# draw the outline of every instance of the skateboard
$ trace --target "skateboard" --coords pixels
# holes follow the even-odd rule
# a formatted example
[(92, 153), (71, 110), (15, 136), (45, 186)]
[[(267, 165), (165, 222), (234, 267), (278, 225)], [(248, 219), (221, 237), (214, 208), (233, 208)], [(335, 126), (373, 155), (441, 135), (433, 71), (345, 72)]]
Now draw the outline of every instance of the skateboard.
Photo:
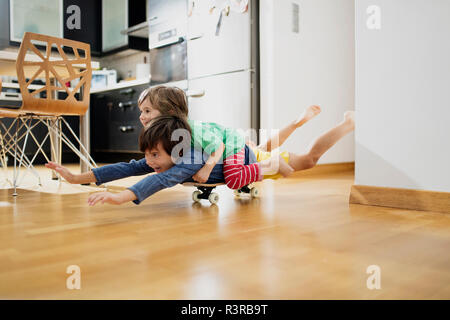
[[(184, 186), (192, 187), (196, 187), (198, 189), (192, 193), (192, 198), (194, 202), (199, 202), (203, 199), (208, 199), (211, 204), (217, 204), (219, 200), (219, 196), (218, 193), (212, 191), (218, 186), (225, 185), (225, 183), (208, 184), (189, 182), (183, 183)], [(242, 194), (250, 194), (251, 198), (255, 198), (259, 196), (259, 190), (251, 184), (234, 191), (235, 196), (239, 196)]]

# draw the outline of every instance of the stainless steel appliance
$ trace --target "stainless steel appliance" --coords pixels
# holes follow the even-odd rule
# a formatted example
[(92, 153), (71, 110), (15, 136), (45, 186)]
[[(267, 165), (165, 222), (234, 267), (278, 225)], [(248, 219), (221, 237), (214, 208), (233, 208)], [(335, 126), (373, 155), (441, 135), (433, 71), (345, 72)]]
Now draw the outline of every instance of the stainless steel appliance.
[(148, 0), (147, 7), (148, 11), (150, 62), (150, 66), (151, 80), (150, 85), (162, 84), (176, 81), (187, 80), (187, 63), (186, 59), (187, 51), (186, 33), (187, 31), (187, 4), (186, 0)]

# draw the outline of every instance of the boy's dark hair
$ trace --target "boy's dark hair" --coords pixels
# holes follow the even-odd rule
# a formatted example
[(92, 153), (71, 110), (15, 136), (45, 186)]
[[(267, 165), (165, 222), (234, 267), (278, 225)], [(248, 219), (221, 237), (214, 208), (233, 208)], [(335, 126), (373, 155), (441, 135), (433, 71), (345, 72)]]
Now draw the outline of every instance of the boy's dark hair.
[(141, 93), (138, 102), (139, 107), (147, 98), (153, 108), (157, 110), (163, 115), (176, 115), (180, 117), (188, 117), (188, 109), (185, 94), (183, 90), (176, 87), (158, 86), (154, 87), (148, 88)]
[[(184, 117), (170, 116), (159, 116), (150, 121), (149, 125), (142, 129), (139, 139), (139, 147), (141, 151), (145, 153), (146, 150), (151, 150), (156, 147), (161, 142), (163, 148), (170, 156), (173, 149), (177, 144), (182, 143), (191, 144), (191, 129), (188, 123)], [(176, 129), (181, 129), (185, 130), (183, 136), (177, 141), (172, 141), (172, 135)], [(178, 155), (182, 157), (182, 154)]]

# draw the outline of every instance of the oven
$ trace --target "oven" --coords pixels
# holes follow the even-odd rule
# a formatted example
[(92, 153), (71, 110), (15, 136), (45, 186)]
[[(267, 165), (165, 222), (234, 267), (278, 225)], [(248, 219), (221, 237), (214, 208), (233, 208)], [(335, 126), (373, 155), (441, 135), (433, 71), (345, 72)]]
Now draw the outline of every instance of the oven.
[(172, 43), (161, 46), (156, 48), (150, 49), (150, 66), (151, 78), (150, 85), (154, 85), (183, 80), (187, 79), (187, 43), (184, 37), (181, 37)]
[(187, 0), (148, 0), (149, 45), (150, 57), (150, 66), (151, 78), (150, 85), (155, 85), (184, 80), (187, 80), (187, 43), (186, 39), (187, 31)]

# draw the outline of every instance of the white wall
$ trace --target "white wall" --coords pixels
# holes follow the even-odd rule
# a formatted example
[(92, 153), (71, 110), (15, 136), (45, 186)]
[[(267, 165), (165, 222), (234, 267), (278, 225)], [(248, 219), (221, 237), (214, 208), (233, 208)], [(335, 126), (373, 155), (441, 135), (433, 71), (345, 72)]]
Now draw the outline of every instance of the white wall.
[[(131, 70), (131, 77), (136, 77), (136, 65), (144, 63), (144, 59), (145, 57), (148, 64), (150, 55), (149, 52), (142, 52), (134, 50), (126, 50), (126, 51), (118, 53), (98, 59), (102, 68), (115, 69), (117, 73), (118, 78), (124, 79), (128, 77), (128, 74)], [(148, 67), (150, 70), (150, 65)]]
[[(315, 103), (322, 107), (322, 113), (295, 133), (287, 141), (281, 149), (300, 153), (305, 152), (310, 144), (315, 138), (341, 121), (345, 110), (354, 110), (354, 0), (260, 0), (260, 42), (261, 86), (261, 127), (267, 129), (280, 128), (297, 118), (305, 107)], [(340, 141), (320, 159), (319, 163), (333, 163), (354, 161), (354, 135), (350, 134)], [(300, 5), (300, 33), (291, 32), (292, 2)]]
[[(355, 133), (356, 147), (356, 159), (355, 184), (364, 185), (450, 192), (450, 0), (357, 0), (356, 5), (356, 129)], [(366, 25), (367, 15), (366, 10), (369, 5), (378, 5), (381, 10), (381, 30), (369, 30)]]

